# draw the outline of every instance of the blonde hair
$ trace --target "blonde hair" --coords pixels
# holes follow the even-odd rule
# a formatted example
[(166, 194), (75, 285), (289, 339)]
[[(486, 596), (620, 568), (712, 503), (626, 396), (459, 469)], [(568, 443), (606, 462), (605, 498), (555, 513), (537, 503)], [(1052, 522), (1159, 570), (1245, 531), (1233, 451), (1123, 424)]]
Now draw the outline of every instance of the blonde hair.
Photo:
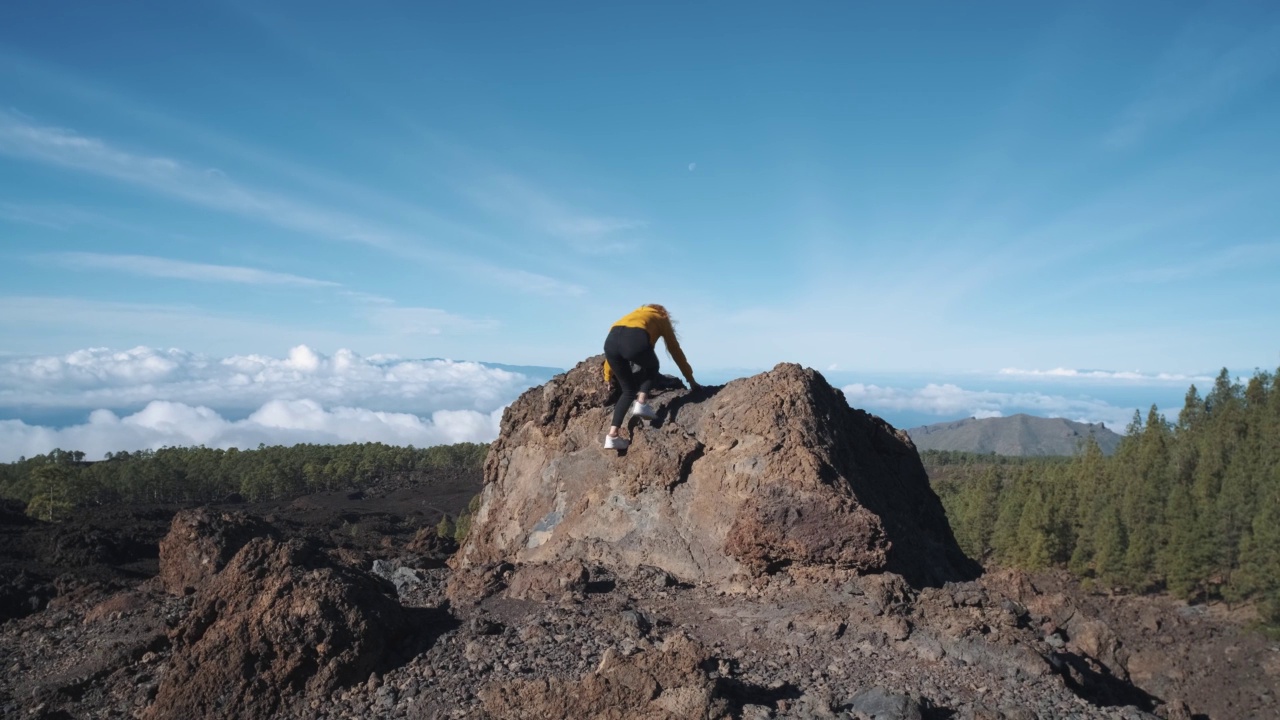
[[(651, 303), (644, 306), (656, 311), (671, 324), (672, 334), (675, 335), (678, 342), (679, 335), (675, 328), (677, 321), (673, 318), (671, 316), (669, 312), (663, 305)], [(667, 354), (670, 354), (669, 349)]]

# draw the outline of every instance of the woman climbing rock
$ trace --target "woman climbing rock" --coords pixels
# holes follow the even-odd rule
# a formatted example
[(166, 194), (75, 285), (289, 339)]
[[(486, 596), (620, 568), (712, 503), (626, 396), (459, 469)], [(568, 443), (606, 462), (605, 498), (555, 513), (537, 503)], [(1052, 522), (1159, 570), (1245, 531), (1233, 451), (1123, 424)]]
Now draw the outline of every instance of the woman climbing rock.
[(605, 383), (615, 376), (622, 391), (614, 409), (610, 428), (604, 442), (604, 448), (624, 450), (630, 441), (620, 436), (618, 431), (629, 408), (634, 416), (651, 419), (657, 414), (647, 402), (648, 396), (658, 375), (659, 363), (655, 350), (657, 339), (662, 338), (669, 353), (692, 388), (698, 387), (690, 367), (679, 344), (670, 315), (662, 305), (648, 304), (635, 309), (613, 324), (604, 344), (605, 362), (603, 368)]

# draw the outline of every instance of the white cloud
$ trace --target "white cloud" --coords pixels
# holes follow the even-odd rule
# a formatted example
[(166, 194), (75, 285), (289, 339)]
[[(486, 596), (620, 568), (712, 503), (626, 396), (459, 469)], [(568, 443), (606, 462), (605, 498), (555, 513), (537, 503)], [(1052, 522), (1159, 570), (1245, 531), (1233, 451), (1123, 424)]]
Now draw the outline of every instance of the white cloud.
[(1213, 377), (1172, 373), (1145, 373), (1138, 371), (1081, 370), (1061, 368), (1047, 370), (1004, 368), (999, 371), (1000, 375), (1042, 379), (1075, 379), (1108, 381), (1171, 382), (1179, 383), (1212, 381)]
[(179, 349), (136, 348), (125, 351), (91, 348), (56, 356), (0, 357), (0, 407), (58, 409), (133, 408), (157, 400), (216, 408), (220, 410), (256, 408), (272, 401), (312, 400), (329, 406), (369, 408), (373, 410), (419, 414), (465, 409), (487, 414), (512, 401), (523, 389), (547, 379), (487, 366), (476, 362), (365, 357), (345, 349), (328, 356), (303, 345), (293, 348), (284, 359), (256, 354), (213, 358)]
[(488, 442), (497, 436), (503, 408), (487, 413), (470, 410), (439, 410), (426, 417), (405, 413), (383, 412), (345, 406), (326, 409), (314, 400), (272, 400), (243, 420), (228, 420), (210, 408), (165, 401), (153, 401), (137, 413), (121, 417), (107, 410), (94, 411), (85, 424), (61, 428), (28, 425), (18, 420), (0, 421), (0, 462), (11, 462), (22, 456), (34, 456), (56, 448), (82, 450), (88, 459), (100, 459), (108, 452), (200, 445), (218, 448), (253, 448), (260, 444), (380, 442), (421, 447), (460, 442)]
[(876, 411), (908, 411), (947, 417), (997, 417), (1021, 412), (1048, 417), (1062, 417), (1083, 422), (1104, 422), (1110, 429), (1121, 432), (1132, 416), (1134, 409), (1116, 407), (1104, 401), (1092, 398), (1078, 398), (1034, 392), (1004, 392), (981, 390), (968, 390), (953, 384), (928, 384), (921, 388), (898, 388), (856, 383), (842, 388), (851, 406)]
[(236, 346), (247, 343), (254, 345), (311, 342), (339, 345), (350, 343), (349, 336), (330, 327), (276, 323), (260, 317), (243, 317), (187, 305), (104, 301), (72, 297), (0, 296), (0, 333), (14, 351), (38, 352), (37, 345), (47, 345), (51, 336), (62, 339), (64, 344), (106, 344), (129, 338), (131, 343), (169, 344), (180, 338), (183, 343), (210, 343)]
[(106, 269), (144, 276), (211, 282), (225, 282), (256, 285), (273, 285), (303, 287), (339, 287), (340, 283), (245, 267), (195, 263), (151, 256), (105, 254), (81, 252), (65, 252), (37, 256), (65, 266), (80, 269)]

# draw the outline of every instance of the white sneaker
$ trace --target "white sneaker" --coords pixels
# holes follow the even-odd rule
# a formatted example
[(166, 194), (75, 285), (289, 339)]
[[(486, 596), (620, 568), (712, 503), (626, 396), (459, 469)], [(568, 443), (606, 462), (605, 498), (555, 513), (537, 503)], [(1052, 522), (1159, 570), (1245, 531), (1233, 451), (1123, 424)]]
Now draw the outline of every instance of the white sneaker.
[(625, 449), (629, 446), (630, 441), (620, 436), (606, 435), (603, 447), (607, 449), (614, 449), (621, 450)]
[(632, 414), (638, 417), (648, 419), (652, 419), (656, 418), (656, 411), (650, 404), (637, 402), (632, 403), (631, 410)]

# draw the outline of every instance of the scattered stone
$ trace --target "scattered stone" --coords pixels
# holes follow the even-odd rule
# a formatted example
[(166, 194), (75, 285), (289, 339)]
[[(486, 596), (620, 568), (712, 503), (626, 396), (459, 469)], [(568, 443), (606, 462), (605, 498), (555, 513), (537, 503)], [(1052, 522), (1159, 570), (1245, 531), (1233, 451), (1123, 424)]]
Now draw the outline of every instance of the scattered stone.
[(860, 692), (851, 698), (847, 704), (857, 720), (923, 720), (923, 709), (918, 701), (908, 695), (893, 693), (879, 687), (874, 687)]

